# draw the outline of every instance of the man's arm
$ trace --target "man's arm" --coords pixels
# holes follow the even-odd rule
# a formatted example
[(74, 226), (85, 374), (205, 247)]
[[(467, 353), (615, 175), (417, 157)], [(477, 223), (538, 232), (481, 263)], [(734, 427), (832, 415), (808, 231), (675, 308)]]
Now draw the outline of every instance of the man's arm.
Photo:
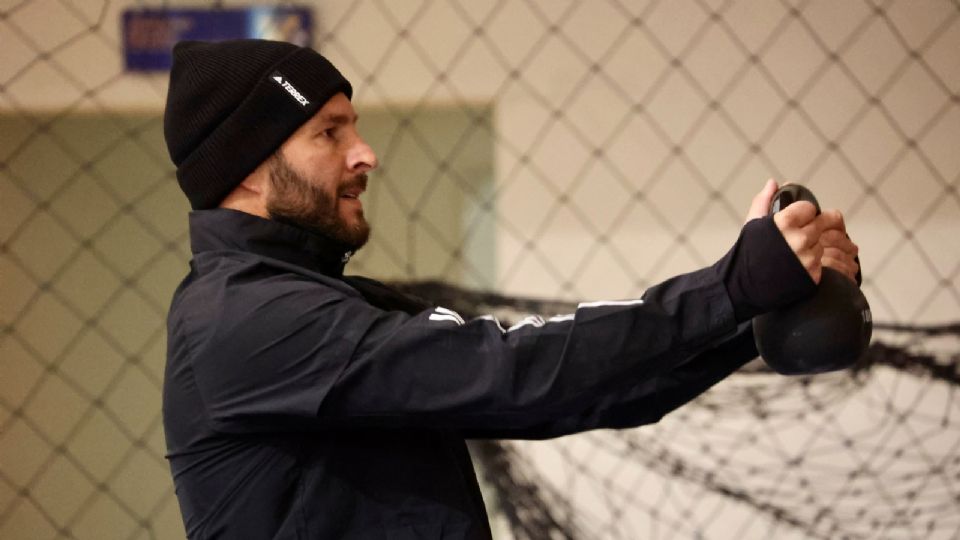
[(539, 425), (520, 430), (476, 430), (463, 433), (466, 438), (517, 439), (544, 439), (562, 436), (592, 429), (618, 429), (635, 427), (658, 422), (662, 417), (691, 401), (757, 356), (751, 324), (741, 324), (736, 334), (709, 348), (672, 370), (641, 381), (620, 391), (597, 395), (595, 402), (581, 410)]
[(598, 393), (614, 392), (672, 369), (736, 329), (732, 307), (714, 268), (708, 268), (667, 281), (650, 289), (641, 300), (583, 305), (573, 314), (545, 320), (530, 319), (510, 329), (502, 329), (495, 320), (484, 318), (461, 322), (453, 312), (432, 309), (413, 316), (400, 312), (379, 310), (361, 298), (288, 273), (266, 280), (251, 269), (234, 269), (196, 298), (220, 297), (223, 305), (206, 317), (216, 322), (207, 332), (192, 331), (190, 300), (181, 305), (185, 320), (173, 330), (204, 337), (189, 346), (192, 375), (215, 428), (238, 433), (289, 428), (308, 429), (336, 426), (422, 427), (460, 429), (524, 428), (581, 410), (595, 401)]

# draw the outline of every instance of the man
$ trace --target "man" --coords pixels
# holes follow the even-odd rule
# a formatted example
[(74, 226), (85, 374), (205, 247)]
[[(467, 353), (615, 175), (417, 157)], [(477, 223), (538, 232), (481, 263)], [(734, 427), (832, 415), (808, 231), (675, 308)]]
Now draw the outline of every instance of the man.
[(449, 309), (423, 305), (372, 280), (342, 275), (345, 263), (370, 235), (359, 198), (378, 159), (359, 134), (348, 81), (319, 53), (282, 43), (244, 40), (215, 43), (184, 42), (176, 45), (165, 116), (165, 135), (180, 185), (194, 208), (190, 216), (192, 259), (190, 272), (174, 294), (168, 320), (168, 356), (164, 392), (164, 420), (169, 460), (189, 538), (489, 538), (490, 530), (464, 438), (548, 438), (595, 428), (621, 428), (655, 422), (755, 357), (750, 317), (812, 294), (823, 264), (856, 275), (856, 246), (845, 238), (842, 217), (835, 211), (816, 216), (812, 205), (797, 202), (771, 218), (763, 217), (777, 184), (770, 180), (754, 201), (738, 242), (718, 264), (654, 285), (640, 299), (582, 304), (575, 313), (546, 319), (529, 318), (506, 330), (491, 316), (468, 321)]

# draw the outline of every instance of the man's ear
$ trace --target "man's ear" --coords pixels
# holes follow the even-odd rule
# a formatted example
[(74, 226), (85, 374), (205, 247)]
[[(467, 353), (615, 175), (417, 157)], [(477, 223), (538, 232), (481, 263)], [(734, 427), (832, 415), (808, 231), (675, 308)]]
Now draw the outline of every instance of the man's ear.
[(238, 188), (244, 189), (264, 198), (268, 193), (270, 185), (270, 181), (269, 160), (265, 160), (238, 185)]
[(270, 194), (271, 184), (268, 160), (265, 160), (230, 192), (219, 206), (242, 211), (263, 217), (268, 217), (267, 204)]
[(249, 192), (248, 195), (263, 196), (265, 189), (263, 183), (249, 176), (241, 182), (235, 189), (240, 189)]

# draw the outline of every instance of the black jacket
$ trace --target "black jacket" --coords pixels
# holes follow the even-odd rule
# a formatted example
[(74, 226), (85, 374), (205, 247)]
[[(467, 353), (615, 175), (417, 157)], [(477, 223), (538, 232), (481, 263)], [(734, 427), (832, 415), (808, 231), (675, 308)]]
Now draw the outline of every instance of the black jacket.
[(174, 294), (168, 320), (168, 351), (163, 406), (168, 455), (188, 536), (192, 538), (488, 538), (491, 533), (464, 438), (548, 438), (595, 428), (619, 428), (651, 423), (704, 391), (757, 354), (748, 324), (737, 324), (721, 264), (675, 278), (648, 289), (641, 300), (582, 304), (575, 313), (546, 319), (531, 317), (506, 330), (492, 316), (469, 320), (450, 310), (418, 304), (374, 281), (341, 275), (349, 253), (333, 242), (294, 227), (231, 210), (217, 209), (191, 213), (192, 269)]

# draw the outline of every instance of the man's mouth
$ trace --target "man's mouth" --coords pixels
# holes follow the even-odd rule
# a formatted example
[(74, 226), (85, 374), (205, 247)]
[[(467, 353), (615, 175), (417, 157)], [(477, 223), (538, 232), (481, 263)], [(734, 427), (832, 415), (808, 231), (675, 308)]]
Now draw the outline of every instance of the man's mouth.
[(360, 195), (366, 190), (367, 180), (366, 174), (356, 178), (347, 186), (341, 191), (340, 198), (358, 200)]

